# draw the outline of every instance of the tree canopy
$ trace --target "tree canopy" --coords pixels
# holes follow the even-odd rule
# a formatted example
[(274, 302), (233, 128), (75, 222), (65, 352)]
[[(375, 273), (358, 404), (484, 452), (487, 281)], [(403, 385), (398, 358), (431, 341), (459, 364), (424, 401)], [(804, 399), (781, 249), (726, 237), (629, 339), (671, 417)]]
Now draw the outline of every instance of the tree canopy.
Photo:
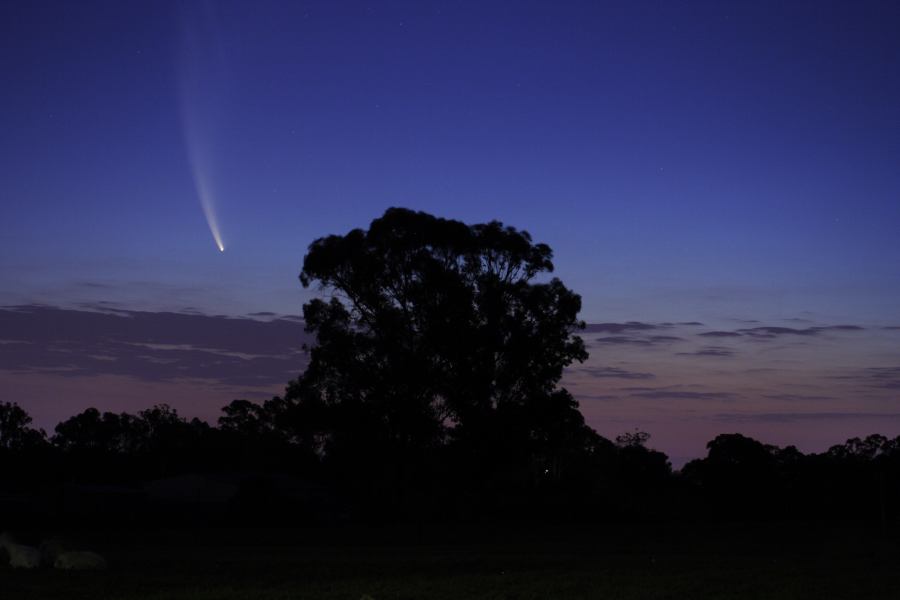
[(401, 208), (391, 208), (364, 229), (318, 239), (311, 244), (299, 278), (304, 286), (316, 285), (328, 296), (308, 301), (303, 312), (307, 329), (316, 336), (306, 372), (290, 386), (285, 399), (293, 406), (298, 436), (310, 441), (324, 457), (382, 449), (406, 455), (451, 445), (478, 456), (508, 457), (512, 454), (551, 455), (572, 444), (582, 445), (590, 435), (571, 395), (558, 386), (565, 367), (588, 356), (583, 341), (575, 333), (585, 325), (577, 319), (582, 299), (556, 278), (538, 278), (553, 271), (552, 252), (547, 245), (533, 242), (529, 234), (496, 221), (471, 225)]
[(39, 445), (45, 438), (44, 431), (31, 428), (32, 418), (17, 404), (3, 401), (0, 405), (0, 450), (20, 450)]

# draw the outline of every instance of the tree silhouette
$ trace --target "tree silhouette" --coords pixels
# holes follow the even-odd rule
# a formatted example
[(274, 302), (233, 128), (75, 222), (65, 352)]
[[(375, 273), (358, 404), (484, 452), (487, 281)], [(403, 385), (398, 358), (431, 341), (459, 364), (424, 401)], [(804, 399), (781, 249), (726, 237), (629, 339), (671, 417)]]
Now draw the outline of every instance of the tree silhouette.
[(565, 366), (588, 357), (582, 340), (572, 333), (585, 325), (577, 319), (582, 300), (555, 278), (536, 283), (537, 276), (553, 271), (549, 246), (533, 243), (529, 234), (495, 222), (471, 225), (405, 209), (390, 208), (366, 229), (320, 238), (311, 244), (300, 277), (304, 287), (316, 284), (331, 295), (329, 300), (313, 299), (304, 306), (305, 325), (315, 338), (306, 372), (288, 387), (285, 400), (297, 436), (327, 459), (349, 461), (368, 470), (390, 463), (396, 471), (390, 475), (381, 468), (379, 477), (405, 478), (404, 470), (439, 449), (452, 445), (456, 456), (468, 455), (480, 467), (503, 461), (521, 462), (541, 453), (548, 462), (574, 440), (583, 441), (585, 426), (573, 397), (557, 386)]
[(222, 415), (218, 420), (219, 428), (224, 431), (247, 437), (261, 437), (271, 431), (271, 426), (265, 406), (260, 404), (241, 399), (237, 399), (222, 408)]
[(8, 402), (0, 402), (0, 490), (16, 486), (24, 482), (37, 483), (46, 477), (51, 476), (52, 451), (44, 431), (31, 427), (32, 417), (16, 403)]
[(143, 443), (144, 431), (139, 419), (126, 413), (118, 414), (110, 412), (101, 413), (95, 408), (90, 408), (58, 424), (55, 428), (55, 434), (52, 439), (54, 444), (62, 450), (69, 452), (90, 452), (110, 454), (121, 454), (138, 451)]
[[(49, 443), (42, 431), (31, 428), (31, 417), (14, 403), (0, 403), (0, 500), (13, 524), (46, 527), (50, 505), (63, 525), (83, 526), (82, 517), (113, 523), (147, 501), (146, 523), (158, 523), (180, 513), (181, 523), (211, 522), (332, 523), (336, 519), (386, 519), (385, 508), (395, 508), (394, 514), (419, 525), (429, 519), (496, 519), (601, 522), (607, 519), (679, 518), (732, 520), (841, 519), (879, 523), (884, 534), (897, 524), (900, 501), (900, 439), (876, 434), (848, 440), (819, 454), (804, 454), (793, 446), (778, 448), (739, 434), (721, 434), (707, 444), (708, 454), (673, 473), (666, 455), (647, 447), (648, 434), (638, 430), (617, 436), (615, 444), (586, 426), (569, 392), (559, 388), (540, 401), (522, 401), (513, 412), (495, 411), (493, 438), (471, 446), (470, 439), (457, 436), (455, 423), (445, 422), (443, 439), (408, 456), (374, 435), (361, 445), (341, 448), (348, 463), (333, 457), (327, 442), (318, 442), (323, 453), (315, 455), (303, 436), (347, 414), (324, 402), (308, 403), (299, 393), (304, 382), (295, 381), (285, 398), (274, 398), (260, 405), (238, 399), (224, 408), (218, 427), (183, 418), (167, 405), (157, 405), (132, 416), (88, 409), (58, 424)], [(240, 493), (206, 521), (187, 492), (181, 504), (173, 497), (160, 504), (141, 495), (142, 486), (154, 479), (177, 480), (184, 475), (202, 480), (239, 482)]]
[(46, 436), (44, 432), (31, 427), (32, 418), (17, 403), (3, 402), (0, 406), (0, 450), (11, 451), (25, 451), (45, 444)]

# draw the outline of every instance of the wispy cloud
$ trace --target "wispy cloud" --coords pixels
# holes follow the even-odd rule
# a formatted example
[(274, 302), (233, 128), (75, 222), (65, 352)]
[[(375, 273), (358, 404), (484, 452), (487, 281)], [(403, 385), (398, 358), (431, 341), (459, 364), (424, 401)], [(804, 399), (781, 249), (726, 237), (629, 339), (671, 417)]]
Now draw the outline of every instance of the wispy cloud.
[(721, 346), (706, 346), (692, 352), (678, 352), (677, 355), (682, 356), (713, 357), (732, 357), (737, 353), (733, 349)]
[(643, 337), (633, 336), (609, 336), (596, 338), (592, 341), (601, 344), (626, 345), (645, 346), (649, 346), (661, 344), (668, 344), (684, 340), (681, 337), (668, 335), (652, 335)]
[(865, 328), (855, 325), (833, 325), (831, 326), (822, 326), (799, 329), (795, 328), (771, 326), (765, 326), (750, 328), (738, 329), (737, 333), (743, 334), (758, 338), (773, 338), (784, 335), (805, 336), (814, 336), (827, 331), (860, 331)]
[(900, 367), (889, 367), (875, 366), (864, 368), (843, 374), (831, 375), (830, 379), (846, 380), (855, 382), (868, 387), (887, 389), (900, 389)]
[(595, 338), (594, 342), (602, 344), (627, 344), (649, 346), (654, 343), (647, 339), (622, 336), (606, 336), (608, 337)]
[(729, 392), (703, 392), (665, 389), (653, 389), (651, 390), (643, 391), (630, 394), (630, 397), (653, 399), (682, 400), (726, 400), (734, 397), (734, 394)]
[(643, 331), (659, 329), (662, 325), (633, 321), (622, 323), (597, 323), (587, 324), (584, 330), (587, 333), (606, 333), (617, 334), (632, 331)]
[(900, 389), (900, 367), (869, 367), (865, 372), (875, 387), (887, 389)]
[(300, 348), (309, 338), (300, 323), (278, 319), (269, 321), (180, 313), (161, 313), (121, 310), (96, 312), (39, 306), (19, 306), (0, 309), (0, 328), (7, 343), (0, 345), (0, 366), (3, 370), (26, 373), (52, 373), (70, 376), (123, 375), (149, 381), (170, 381), (187, 378), (202, 379), (228, 385), (270, 385), (283, 384), (300, 373), (306, 362), (306, 355)]
[(764, 394), (763, 397), (767, 399), (788, 402), (821, 401), (828, 401), (836, 399), (832, 396), (816, 395), (788, 394), (782, 393), (780, 394)]
[(886, 419), (896, 420), (900, 418), (900, 413), (868, 412), (814, 412), (802, 413), (798, 412), (782, 413), (769, 412), (767, 413), (721, 413), (713, 415), (713, 419), (724, 422), (743, 423), (759, 422), (764, 423), (789, 423), (809, 421), (836, 420), (841, 421), (863, 419), (867, 420)]
[(576, 372), (584, 373), (595, 378), (614, 378), (636, 380), (645, 380), (655, 378), (654, 374), (647, 372), (636, 372), (614, 367), (580, 367), (572, 370)]

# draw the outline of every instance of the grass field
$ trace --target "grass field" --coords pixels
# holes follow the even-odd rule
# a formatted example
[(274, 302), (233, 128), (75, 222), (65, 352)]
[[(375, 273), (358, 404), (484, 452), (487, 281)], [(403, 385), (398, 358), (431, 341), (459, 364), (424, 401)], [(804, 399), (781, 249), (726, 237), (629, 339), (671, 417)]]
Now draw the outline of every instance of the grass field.
[(579, 536), (577, 541), (494, 540), (476, 544), (457, 541), (444, 545), (312, 543), (282, 535), (243, 533), (232, 537), (225, 533), (116, 535), (104, 547), (112, 568), (100, 573), (67, 573), (48, 569), (28, 572), (0, 568), (0, 599), (197, 599), (359, 599), (367, 595), (376, 600), (429, 598), (526, 599), (553, 598), (626, 600), (637, 599), (900, 599), (900, 554), (893, 543), (854, 528), (835, 531), (803, 529), (800, 536), (773, 527), (761, 532), (745, 527), (702, 534), (672, 530), (656, 536)]

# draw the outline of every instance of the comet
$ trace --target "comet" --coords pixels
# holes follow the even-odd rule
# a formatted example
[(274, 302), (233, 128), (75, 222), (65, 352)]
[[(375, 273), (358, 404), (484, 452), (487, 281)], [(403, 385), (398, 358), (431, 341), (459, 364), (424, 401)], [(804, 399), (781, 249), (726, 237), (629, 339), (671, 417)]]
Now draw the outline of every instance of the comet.
[(187, 145), (190, 162), (192, 176), (197, 197), (200, 202), (203, 213), (216, 246), (220, 252), (224, 252), (225, 246), (216, 211), (215, 196), (209, 174), (211, 170), (209, 163), (209, 154), (203, 152), (196, 135), (191, 135), (192, 131), (189, 126), (185, 128)]
[(212, 194), (202, 172), (195, 168), (193, 173), (195, 185), (207, 223), (215, 243), (220, 252), (224, 252), (225, 248), (217, 218)]
[(225, 243), (217, 212), (217, 196), (215, 185), (217, 172), (216, 149), (222, 146), (217, 143), (226, 116), (223, 101), (227, 92), (226, 61), (213, 2), (182, 2), (181, 9), (181, 43), (178, 55), (178, 63), (180, 114), (188, 160), (195, 192), (214, 242), (220, 253), (225, 251)]

